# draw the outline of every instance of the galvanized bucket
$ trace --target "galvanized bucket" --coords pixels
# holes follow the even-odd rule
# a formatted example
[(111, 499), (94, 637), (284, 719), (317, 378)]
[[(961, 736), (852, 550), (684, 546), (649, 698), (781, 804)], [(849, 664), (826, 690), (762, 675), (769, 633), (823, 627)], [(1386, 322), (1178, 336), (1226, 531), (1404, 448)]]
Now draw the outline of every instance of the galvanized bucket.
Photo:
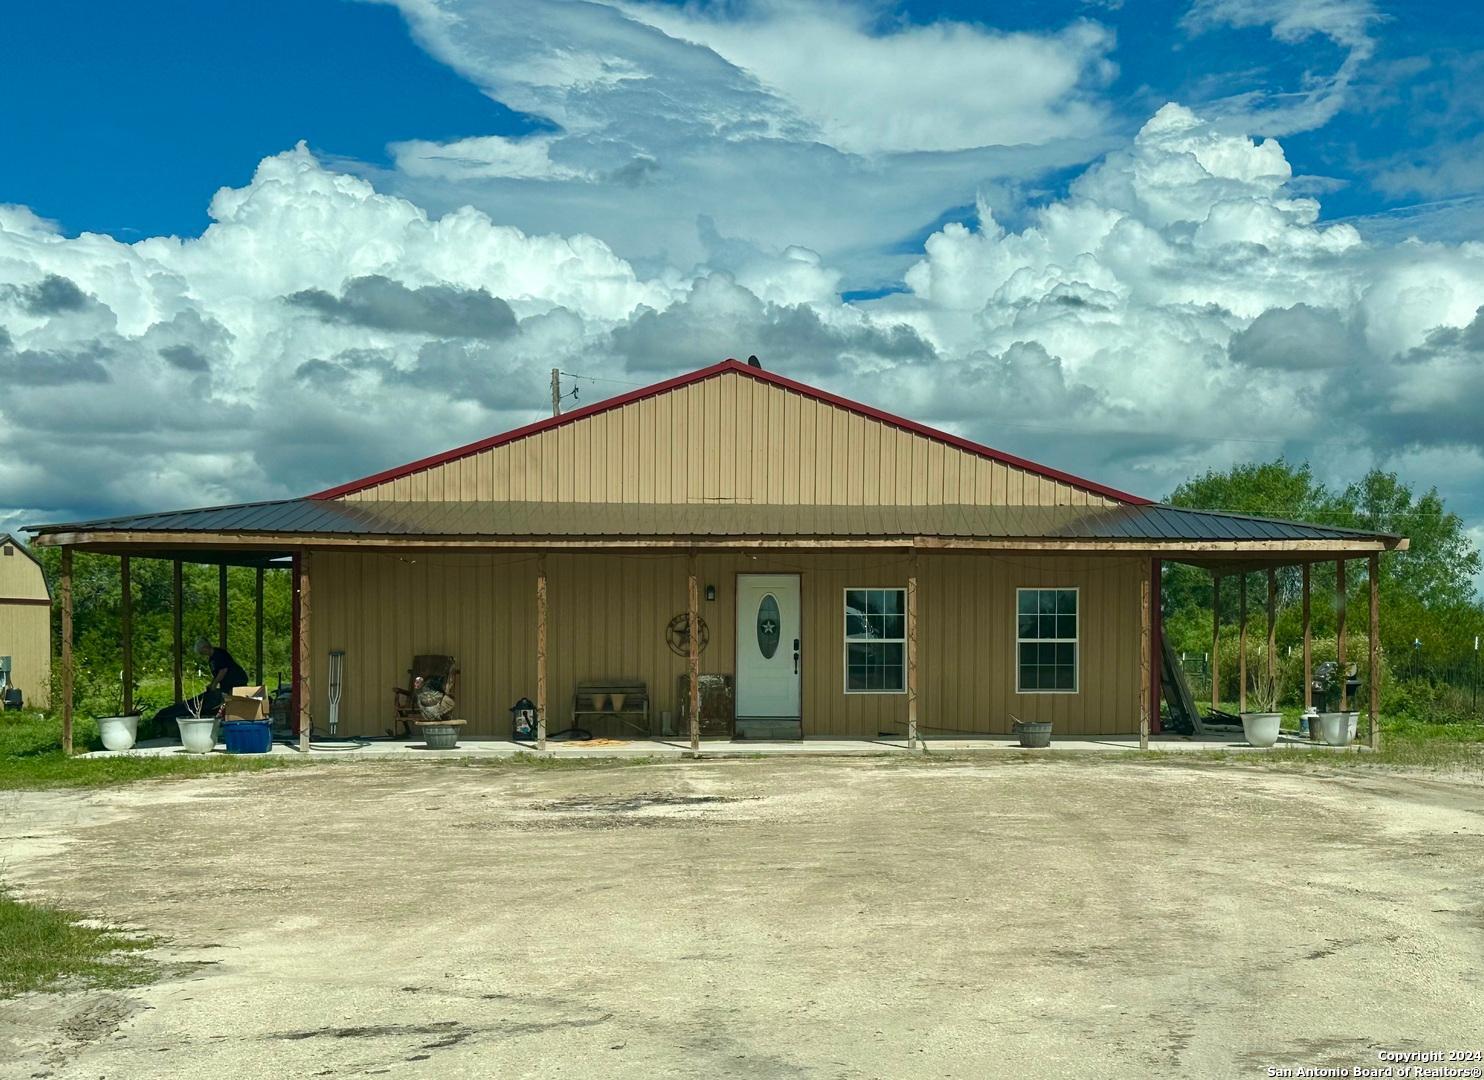
[(420, 724), (419, 728), (428, 749), (452, 749), (457, 747), (458, 741), (458, 725), (448, 724)]
[(1052, 722), (1026, 722), (1016, 720), (1014, 724), (1014, 732), (1018, 737), (1020, 746), (1026, 748), (1044, 748), (1049, 747), (1051, 742)]

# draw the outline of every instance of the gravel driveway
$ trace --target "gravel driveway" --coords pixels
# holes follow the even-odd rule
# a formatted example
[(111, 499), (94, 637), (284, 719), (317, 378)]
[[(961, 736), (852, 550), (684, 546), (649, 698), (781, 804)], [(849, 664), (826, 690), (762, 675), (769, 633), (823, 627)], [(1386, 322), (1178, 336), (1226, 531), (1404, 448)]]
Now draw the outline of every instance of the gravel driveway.
[(170, 939), (158, 955), (171, 971), (159, 984), (131, 991), (32, 995), (0, 1004), (0, 1077), (166, 1077), (712, 1077), (1261, 1076), (1273, 1068), (1376, 1065), (1378, 1050), (1484, 1050), (1484, 789), (1470, 783), (1361, 770), (1287, 772), (1251, 766), (1115, 761), (1093, 758), (912, 764), (877, 760), (744, 760), (565, 770), (366, 763), (140, 785), (105, 793), (0, 793), (0, 866), (21, 894), (105, 915)]

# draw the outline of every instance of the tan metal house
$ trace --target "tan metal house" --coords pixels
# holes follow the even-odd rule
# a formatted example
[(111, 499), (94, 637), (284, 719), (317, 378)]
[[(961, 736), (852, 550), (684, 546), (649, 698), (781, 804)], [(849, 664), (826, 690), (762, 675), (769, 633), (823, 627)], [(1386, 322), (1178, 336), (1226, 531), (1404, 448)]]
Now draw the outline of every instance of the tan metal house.
[(0, 533), (0, 683), (6, 684), (1, 689), (20, 689), (25, 705), (46, 709), (50, 702), (51, 660), (50, 611), (51, 598), (41, 565), (24, 545), (9, 533)]
[(452, 654), (460, 666), (458, 702), (469, 735), (509, 735), (511, 705), (523, 696), (536, 700), (547, 729), (594, 725), (582, 684), (644, 684), (649, 733), (698, 733), (696, 698), (706, 675), (726, 677), (730, 706), (719, 727), (739, 737), (1004, 734), (1014, 719), (1053, 721), (1060, 734), (1125, 734), (1157, 721), (1159, 560), (1186, 560), (1223, 573), (1366, 556), (1407, 544), (1401, 537), (1171, 508), (841, 398), (751, 365), (729, 361), (301, 499), (37, 527), (38, 542), (134, 556), (259, 565), (291, 557), (298, 582), (296, 687), (304, 734), (326, 725), (331, 653), (340, 653), (338, 734), (382, 735), (391, 725), (391, 694), (416, 654)]

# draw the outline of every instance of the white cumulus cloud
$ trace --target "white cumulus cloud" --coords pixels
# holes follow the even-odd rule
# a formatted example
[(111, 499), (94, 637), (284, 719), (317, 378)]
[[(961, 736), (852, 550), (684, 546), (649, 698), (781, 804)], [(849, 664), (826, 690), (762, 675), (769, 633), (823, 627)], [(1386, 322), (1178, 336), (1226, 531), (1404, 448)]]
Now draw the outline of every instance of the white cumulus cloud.
[(264, 160), (248, 186), (218, 192), (203, 236), (123, 242), (90, 234), (71, 238), (22, 208), (0, 208), (0, 477), (11, 521), (300, 494), (541, 416), (551, 366), (605, 381), (582, 383), (584, 401), (733, 355), (759, 354), (769, 367), (1033, 458), (1155, 496), (1205, 467), (1286, 452), (1341, 480), (1374, 463), (1443, 489), (1476, 526), (1484, 517), (1478, 484), (1449, 485), (1448, 478), (1484, 476), (1484, 429), (1475, 406), (1484, 390), (1484, 244), (1366, 241), (1349, 225), (1324, 222), (1313, 198), (1294, 192), (1281, 144), (1240, 135), (1173, 103), (1013, 229), (998, 222), (992, 199), (981, 199), (976, 221), (944, 225), (917, 248), (904, 292), (861, 303), (841, 302), (839, 264), (805, 243), (766, 245), (706, 218), (695, 231), (699, 259), (638, 265), (590, 233), (532, 234), (465, 206), (437, 214), (327, 166), (301, 147)]

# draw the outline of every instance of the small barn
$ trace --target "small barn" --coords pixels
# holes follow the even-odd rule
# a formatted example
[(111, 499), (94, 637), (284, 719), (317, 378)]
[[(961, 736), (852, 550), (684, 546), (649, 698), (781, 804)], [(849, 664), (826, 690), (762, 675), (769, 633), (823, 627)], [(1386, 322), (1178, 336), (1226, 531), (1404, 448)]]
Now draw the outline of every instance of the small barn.
[(27, 547), (11, 534), (0, 532), (0, 681), (4, 690), (19, 689), (25, 705), (46, 709), (50, 702), (51, 658), (50, 617), (51, 597), (42, 567)]
[(1157, 727), (1161, 689), (1159, 583), (1163, 561), (1182, 561), (1241, 578), (1279, 566), (1374, 558), (1407, 545), (1402, 537), (1172, 507), (1003, 452), (730, 359), (642, 389), (301, 498), (37, 526), (37, 542), (83, 551), (152, 558), (271, 567), (288, 559), (296, 578), (294, 704), (303, 738), (335, 717), (337, 735), (381, 736), (394, 726), (393, 695), (416, 656), (451, 656), (459, 668), (457, 702), (469, 736), (509, 736), (512, 704), (531, 698), (546, 731), (575, 727), (643, 737), (715, 735), (776, 738), (1005, 734), (1015, 720), (1053, 722), (1063, 735), (1110, 735)]

